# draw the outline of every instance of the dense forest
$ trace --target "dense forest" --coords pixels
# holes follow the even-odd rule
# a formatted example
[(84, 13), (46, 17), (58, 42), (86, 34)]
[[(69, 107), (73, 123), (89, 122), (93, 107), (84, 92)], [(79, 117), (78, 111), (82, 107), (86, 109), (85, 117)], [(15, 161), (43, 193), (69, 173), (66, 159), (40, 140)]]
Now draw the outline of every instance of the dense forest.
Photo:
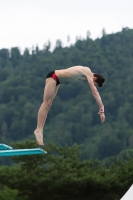
[(71, 146), (76, 143), (81, 146), (81, 160), (87, 159), (112, 160), (117, 156), (124, 157), (128, 152), (132, 154), (133, 140), (133, 125), (132, 121), (133, 105), (133, 89), (132, 85), (133, 77), (133, 30), (128, 28), (123, 28), (121, 32), (108, 34), (104, 30), (102, 37), (93, 40), (87, 35), (86, 39), (77, 39), (76, 42), (68, 47), (63, 47), (61, 41), (57, 39), (55, 47), (51, 52), (51, 42), (45, 44), (41, 51), (37, 46), (31, 51), (27, 48), (21, 53), (18, 47), (14, 47), (10, 49), (1, 49), (0, 52), (0, 133), (1, 143), (5, 143), (9, 145), (18, 141), (22, 141), (26, 139), (35, 140), (33, 132), (36, 127), (38, 110), (42, 102), (45, 82), (45, 77), (49, 71), (79, 65), (90, 67), (93, 72), (102, 74), (106, 78), (106, 83), (103, 88), (98, 88), (100, 94), (102, 98), (105, 108), (106, 121), (101, 124), (98, 112), (98, 107), (92, 94), (88, 84), (80, 83), (73, 84), (69, 83), (61, 84), (58, 94), (54, 101), (51, 109), (48, 115), (44, 131), (44, 141), (47, 146), (52, 140), (55, 144), (63, 146), (66, 145)]
[(7, 158), (0, 158), (0, 176), (0, 199), (3, 200), (63, 200), (67, 199), (74, 200), (119, 200), (123, 196), (133, 183), (133, 161), (132, 157), (133, 153), (133, 125), (132, 121), (133, 105), (133, 89), (132, 85), (133, 77), (133, 29), (123, 28), (120, 32), (113, 34), (106, 34), (104, 29), (102, 37), (92, 41), (88, 33), (86, 39), (77, 38), (76, 43), (67, 47), (63, 47), (62, 42), (57, 39), (55, 47), (51, 52), (51, 42), (45, 44), (41, 51), (37, 46), (32, 49), (32, 53), (27, 47), (22, 54), (18, 47), (14, 47), (10, 49), (0, 49), (0, 56), (0, 143), (4, 143), (11, 145), (15, 148), (28, 148), (37, 147), (33, 132), (36, 127), (38, 110), (42, 102), (46, 74), (52, 70), (66, 68), (77, 65), (88, 66), (95, 73), (100, 73), (106, 78), (106, 83), (103, 88), (98, 88), (100, 94), (102, 98), (105, 108), (106, 121), (101, 124), (98, 112), (98, 107), (92, 94), (88, 84), (78, 82), (75, 84), (69, 83), (61, 84), (58, 94), (54, 101), (51, 109), (48, 115), (44, 131), (44, 140), (45, 144), (44, 149), (49, 153), (45, 155), (18, 156)]
[[(108, 168), (97, 160), (88, 160), (80, 161), (79, 157), (80, 155), (80, 151), (79, 146), (75, 144), (70, 148), (67, 144), (63, 147), (50, 142), (45, 148), (49, 153), (46, 155), (38, 155), (22, 156), (10, 157), (15, 164), (11, 167), (6, 166), (0, 167), (0, 200), (67, 200), (108, 200), (120, 200), (121, 198), (128, 190), (131, 187), (133, 179), (133, 159), (128, 156), (125, 162), (118, 160)], [(14, 147), (18, 149), (36, 147), (36, 142), (27, 141), (19, 143), (16, 143)]]

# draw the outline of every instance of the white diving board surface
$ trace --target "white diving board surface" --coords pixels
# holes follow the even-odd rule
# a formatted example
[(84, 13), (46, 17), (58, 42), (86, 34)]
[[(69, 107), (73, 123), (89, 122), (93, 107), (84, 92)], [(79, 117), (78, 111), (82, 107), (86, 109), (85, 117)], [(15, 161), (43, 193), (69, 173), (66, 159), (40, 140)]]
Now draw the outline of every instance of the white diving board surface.
[(13, 148), (9, 146), (4, 144), (0, 144), (0, 156), (13, 156), (28, 155), (35, 155), (40, 154), (44, 155), (42, 154), (47, 154), (47, 151), (44, 150), (40, 148), (25, 149), (13, 149)]

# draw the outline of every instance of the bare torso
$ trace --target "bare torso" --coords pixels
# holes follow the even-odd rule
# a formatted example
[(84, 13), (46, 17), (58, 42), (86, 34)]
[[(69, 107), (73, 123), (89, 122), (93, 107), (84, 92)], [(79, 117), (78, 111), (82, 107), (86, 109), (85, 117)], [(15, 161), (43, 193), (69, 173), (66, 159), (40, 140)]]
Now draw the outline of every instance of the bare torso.
[(65, 82), (80, 81), (87, 81), (87, 79), (93, 79), (93, 74), (90, 69), (91, 68), (80, 66), (74, 66), (66, 69), (58, 70), (55, 71), (55, 72), (57, 76), (58, 77), (60, 82)]

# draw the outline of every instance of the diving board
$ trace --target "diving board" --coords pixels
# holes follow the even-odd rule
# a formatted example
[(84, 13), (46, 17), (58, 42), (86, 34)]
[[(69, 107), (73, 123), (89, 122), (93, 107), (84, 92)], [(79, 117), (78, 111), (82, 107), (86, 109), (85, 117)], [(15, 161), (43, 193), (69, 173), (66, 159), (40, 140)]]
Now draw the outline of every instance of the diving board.
[(41, 155), (47, 154), (47, 151), (44, 150), (40, 148), (23, 149), (13, 149), (13, 148), (9, 146), (4, 144), (0, 144), (0, 156), (15, 156), (28, 155), (32, 155), (43, 154)]
[(9, 146), (4, 144), (0, 144), (0, 150), (9, 150), (13, 149), (13, 148)]

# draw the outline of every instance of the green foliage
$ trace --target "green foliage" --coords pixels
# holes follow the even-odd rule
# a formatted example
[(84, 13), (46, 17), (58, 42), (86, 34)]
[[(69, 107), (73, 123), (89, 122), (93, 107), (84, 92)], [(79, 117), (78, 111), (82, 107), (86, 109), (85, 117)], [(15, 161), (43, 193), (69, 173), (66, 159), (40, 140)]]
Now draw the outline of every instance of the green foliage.
[(0, 189), (0, 200), (8, 200), (6, 199), (11, 200), (20, 200), (17, 196), (17, 192), (18, 194), (17, 190), (13, 190), (5, 186), (4, 188)]
[(133, 142), (132, 138), (133, 128), (132, 118), (133, 108), (133, 89), (132, 85), (133, 77), (133, 30), (128, 28), (123, 28), (121, 32), (107, 35), (103, 29), (103, 36), (99, 39), (93, 40), (89, 37), (85, 40), (77, 39), (74, 45), (63, 48), (61, 40), (57, 40), (55, 48), (51, 53), (50, 49), (51, 45), (50, 40), (41, 51), (38, 47), (33, 48), (31, 55), (27, 48), (21, 56), (19, 48), (15, 47), (10, 50), (1, 48), (0, 53), (0, 129), (1, 143), (6, 143), (10, 144), (13, 141), (19, 141), (28, 138), (35, 139), (33, 133), (36, 126), (38, 110), (42, 102), (45, 79), (48, 72), (53, 70), (65, 68), (77, 65), (89, 66), (93, 72), (101, 73), (105, 76), (106, 82), (105, 86), (99, 90), (105, 106), (106, 122), (101, 124), (98, 114), (98, 108), (90, 90), (89, 85), (82, 83), (70, 84), (72, 83), (61, 84), (58, 94), (54, 101), (51, 109), (48, 115), (44, 131), (44, 136), (45, 144), (48, 144), (51, 139), (57, 144), (63, 146), (66, 144), (70, 146), (75, 143), (82, 145), (81, 159), (87, 159), (94, 158), (103, 159), (115, 157), (122, 152), (133, 148)]
[[(45, 148), (49, 154), (45, 155), (16, 156), (10, 158), (17, 164), (10, 167), (5, 166), (0, 168), (0, 175), (1, 185), (5, 186), (0, 194), (4, 200), (4, 194), (8, 196), (10, 193), (10, 199), (21, 200), (38, 200), (42, 199), (49, 200), (51, 199), (56, 200), (62, 199), (64, 200), (68, 199), (73, 200), (75, 199), (80, 200), (96, 200), (100, 199), (119, 200), (126, 192), (132, 184), (133, 174), (132, 165), (133, 167), (133, 159), (130, 157), (124, 162), (117, 159), (115, 164), (113, 164), (107, 169), (104, 164), (96, 160), (88, 160), (80, 161), (80, 147), (75, 144), (71, 147), (65, 146), (57, 146), (51, 142)], [(21, 143), (16, 143), (13, 147), (20, 148), (32, 148), (36, 147), (36, 143), (28, 141)]]

